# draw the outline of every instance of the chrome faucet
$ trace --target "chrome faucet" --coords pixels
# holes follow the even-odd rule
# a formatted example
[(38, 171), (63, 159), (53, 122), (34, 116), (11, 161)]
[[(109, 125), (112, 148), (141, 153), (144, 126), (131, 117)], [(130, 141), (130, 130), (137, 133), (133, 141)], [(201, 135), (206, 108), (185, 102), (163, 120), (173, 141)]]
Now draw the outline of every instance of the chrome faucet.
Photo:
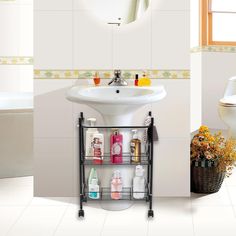
[(121, 77), (121, 70), (114, 70), (114, 77), (108, 84), (108, 85), (115, 86), (127, 86), (128, 84), (126, 80)]

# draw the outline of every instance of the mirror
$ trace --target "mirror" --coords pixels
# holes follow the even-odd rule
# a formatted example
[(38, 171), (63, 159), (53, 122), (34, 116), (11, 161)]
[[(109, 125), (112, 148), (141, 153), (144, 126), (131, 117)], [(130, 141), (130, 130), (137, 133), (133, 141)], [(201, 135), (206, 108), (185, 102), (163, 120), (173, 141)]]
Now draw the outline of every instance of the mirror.
[(91, 10), (95, 15), (101, 19), (107, 24), (113, 24), (118, 26), (128, 24), (137, 20), (143, 15), (150, 5), (151, 0), (86, 0), (85, 3), (87, 5), (87, 9)]

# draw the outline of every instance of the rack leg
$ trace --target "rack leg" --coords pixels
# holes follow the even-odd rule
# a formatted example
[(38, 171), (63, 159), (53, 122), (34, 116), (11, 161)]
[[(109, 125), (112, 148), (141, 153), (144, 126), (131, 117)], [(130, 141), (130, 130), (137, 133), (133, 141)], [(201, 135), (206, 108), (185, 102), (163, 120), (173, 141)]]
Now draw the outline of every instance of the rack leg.
[(80, 217), (84, 217), (83, 202), (84, 198), (83, 194), (84, 180), (84, 169), (82, 164), (83, 160), (83, 147), (82, 138), (83, 133), (82, 129), (83, 113), (81, 113), (81, 115), (79, 119), (79, 162), (80, 178), (79, 182), (80, 198), (80, 209), (78, 213), (79, 218)]
[(150, 181), (149, 198), (149, 206), (148, 217), (154, 217), (154, 213), (152, 208), (152, 204), (153, 196), (152, 197), (153, 191), (153, 131), (154, 123), (154, 119), (152, 116), (151, 121), (150, 138), (150, 144), (151, 142), (150, 149), (150, 155), (151, 159), (150, 168)]

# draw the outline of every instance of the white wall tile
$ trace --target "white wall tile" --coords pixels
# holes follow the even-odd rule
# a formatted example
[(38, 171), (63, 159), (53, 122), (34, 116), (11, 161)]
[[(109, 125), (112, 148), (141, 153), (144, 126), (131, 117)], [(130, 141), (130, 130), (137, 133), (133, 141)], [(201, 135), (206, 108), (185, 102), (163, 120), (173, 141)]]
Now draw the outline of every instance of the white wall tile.
[(113, 38), (114, 42), (113, 51), (113, 69), (119, 68), (126, 69), (147, 69), (151, 67), (151, 11), (148, 11), (147, 15), (144, 16), (136, 22), (134, 22), (125, 26), (119, 27), (114, 27), (113, 30), (114, 34)]
[(1, 5), (0, 10), (0, 27), (1, 31), (0, 46), (0, 56), (17, 56), (19, 52), (18, 50), (19, 48), (20, 27), (19, 14), (19, 7), (16, 5)]
[(46, 69), (72, 69), (72, 12), (54, 11), (55, 12), (49, 11), (40, 11), (34, 13), (35, 17), (34, 29), (34, 64), (35, 68)]
[(189, 40), (190, 36), (190, 16), (188, 12), (166, 11), (153, 11), (152, 14), (152, 68), (171, 69), (188, 69), (190, 66), (190, 44)]
[(221, 120), (218, 113), (218, 108), (219, 100), (223, 97), (225, 88), (226, 88), (227, 82), (229, 78), (236, 75), (235, 68), (236, 54), (234, 53), (205, 52), (202, 55), (202, 109), (202, 119), (203, 123), (211, 128), (220, 129), (226, 129), (225, 124)]
[[(40, 95), (35, 96), (34, 101), (34, 107), (36, 108), (34, 112), (34, 137), (53, 137), (57, 138), (62, 137), (73, 137), (74, 132), (73, 131), (72, 103), (66, 100), (65, 93), (69, 89), (70, 85), (69, 86), (65, 80), (62, 88), (55, 88), (49, 91), (42, 93), (38, 90), (37, 93)], [(45, 86), (41, 84), (41, 90), (43, 90)], [(52, 81), (56, 84), (58, 81)], [(45, 82), (44, 80), (40, 82)], [(38, 84), (40, 83), (38, 80)]]
[(73, 0), (49, 0), (51, 1), (45, 0), (34, 0), (34, 9), (37, 10), (72, 10), (72, 6)]
[(94, 0), (73, 0), (74, 4), (73, 2), (74, 6), (74, 10), (89, 10), (89, 8), (90, 8), (88, 3), (92, 2)]
[(20, 29), (19, 48), (19, 55), (22, 56), (33, 56), (33, 6), (31, 5), (21, 5), (19, 9), (19, 13)]
[(31, 65), (21, 65), (23, 66), (19, 66), (19, 78), (20, 86), (19, 90), (22, 92), (33, 92), (33, 66)]
[(164, 99), (156, 103), (152, 104), (152, 108), (154, 117), (156, 118), (155, 121), (160, 137), (164, 137), (165, 138), (170, 137), (181, 138), (185, 137), (185, 138), (189, 137), (190, 129), (190, 80), (166, 80), (152, 80), (153, 85), (162, 85), (166, 88), (167, 95)]
[(154, 152), (154, 196), (190, 196), (190, 173), (189, 169), (190, 163), (190, 138), (184, 138), (182, 139), (178, 138), (162, 138), (156, 145), (155, 143)]
[(192, 53), (191, 56), (191, 81), (190, 79), (191, 87), (191, 132), (192, 132), (198, 129), (202, 123), (202, 65), (201, 67), (202, 63), (201, 53)]
[(50, 197), (59, 196), (73, 196), (73, 168), (74, 164), (73, 153), (73, 139), (59, 138), (35, 138), (34, 141), (34, 161), (36, 167), (34, 173), (34, 192), (35, 196), (52, 196)]
[(20, 87), (19, 72), (19, 67), (17, 66), (5, 65), (1, 65), (0, 68), (0, 92), (15, 92), (19, 91)]
[(74, 68), (81, 69), (112, 69), (112, 31), (111, 26), (107, 25), (102, 22), (98, 21), (90, 12), (86, 11), (74, 11), (74, 35), (73, 44), (74, 48), (73, 52), (74, 64)]
[(190, 1), (188, 0), (152, 0), (151, 5), (152, 3), (152, 9), (157, 10), (189, 10), (190, 8)]

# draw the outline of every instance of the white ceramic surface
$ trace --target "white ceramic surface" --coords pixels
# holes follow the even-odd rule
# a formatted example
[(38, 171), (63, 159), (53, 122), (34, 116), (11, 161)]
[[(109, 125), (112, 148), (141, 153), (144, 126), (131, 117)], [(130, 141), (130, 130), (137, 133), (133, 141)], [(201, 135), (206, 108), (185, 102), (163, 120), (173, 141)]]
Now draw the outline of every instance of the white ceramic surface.
[(228, 80), (228, 81), (224, 95), (224, 97), (220, 100), (219, 109), (219, 114), (222, 120), (227, 126), (229, 130), (229, 135), (227, 135), (231, 138), (236, 139), (236, 121), (235, 123), (236, 117), (236, 77), (233, 77)]
[[(131, 122), (131, 120), (128, 116), (128, 113), (131, 117), (133, 112), (139, 108), (147, 104), (156, 102), (162, 99), (166, 96), (166, 92), (163, 86), (149, 87), (138, 87), (126, 86), (122, 87), (112, 86), (108, 87), (104, 86), (98, 87), (87, 87), (75, 86), (68, 91), (66, 95), (67, 99), (71, 101), (87, 105), (93, 108), (99, 112), (105, 117), (105, 121), (109, 119), (112, 123), (111, 125), (122, 125), (123, 122), (127, 124)], [(122, 116), (126, 115), (126, 119), (124, 122)], [(120, 119), (116, 119), (117, 115)], [(111, 120), (114, 118), (114, 121)]]
[(29, 110), (32, 111), (33, 107), (33, 94), (29, 92), (21, 93), (16, 93), (18, 92), (13, 93), (1, 92), (0, 95), (0, 113), (4, 112), (15, 111)]

